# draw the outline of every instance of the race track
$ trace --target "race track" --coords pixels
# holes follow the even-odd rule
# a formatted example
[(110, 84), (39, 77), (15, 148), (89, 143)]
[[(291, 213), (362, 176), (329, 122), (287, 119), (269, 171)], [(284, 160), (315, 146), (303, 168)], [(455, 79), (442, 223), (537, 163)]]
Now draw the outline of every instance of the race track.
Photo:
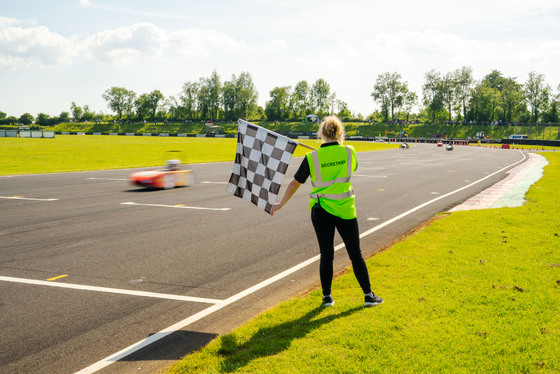
[[(3, 334), (0, 346), (0, 373), (36, 372), (55, 373), (92, 372), (153, 372), (280, 301), (318, 283), (317, 246), (307, 207), (310, 185), (309, 180), (282, 210), (272, 217), (247, 202), (225, 192), (232, 163), (192, 164), (198, 182), (191, 187), (154, 191), (139, 189), (128, 184), (126, 179), (131, 170), (125, 170), (0, 177), (0, 328)], [(431, 144), (409, 148), (358, 154), (359, 167), (353, 178), (364, 255), (370, 255), (439, 212), (447, 210), (504, 178), (509, 169), (527, 158), (521, 151), (456, 146), (451, 152)], [(342, 250), (336, 253), (337, 270), (348, 265), (347, 254)], [(302, 160), (292, 159), (285, 186)], [(376, 277), (372, 273), (372, 285), (375, 292)]]

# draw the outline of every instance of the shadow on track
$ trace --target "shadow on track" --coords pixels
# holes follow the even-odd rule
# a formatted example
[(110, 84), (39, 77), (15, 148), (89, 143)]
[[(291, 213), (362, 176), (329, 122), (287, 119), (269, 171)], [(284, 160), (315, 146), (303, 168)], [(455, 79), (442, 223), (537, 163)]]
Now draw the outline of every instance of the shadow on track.
[(253, 360), (269, 356), (275, 355), (289, 348), (293, 340), (302, 338), (312, 331), (339, 318), (346, 317), (364, 308), (357, 307), (332, 315), (317, 319), (314, 319), (325, 307), (317, 307), (298, 319), (279, 324), (274, 326), (261, 328), (247, 341), (238, 345), (235, 334), (230, 334), (226, 335), (221, 338), (221, 346), (217, 353), (225, 358), (221, 368), (221, 372), (233, 372), (248, 364)]

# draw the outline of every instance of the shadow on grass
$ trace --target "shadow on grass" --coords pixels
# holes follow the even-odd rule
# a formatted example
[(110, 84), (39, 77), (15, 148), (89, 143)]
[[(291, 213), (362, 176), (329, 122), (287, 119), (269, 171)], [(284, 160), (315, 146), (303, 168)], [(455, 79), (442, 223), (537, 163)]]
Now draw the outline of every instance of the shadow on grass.
[(324, 307), (319, 307), (312, 310), (298, 319), (269, 327), (260, 328), (248, 341), (242, 344), (237, 343), (235, 334), (230, 334), (226, 335), (221, 338), (221, 346), (217, 352), (224, 358), (220, 371), (223, 372), (233, 372), (248, 364), (253, 360), (269, 356), (275, 355), (289, 348), (293, 340), (305, 337), (307, 334), (316, 329), (339, 318), (346, 317), (364, 308), (358, 307), (341, 312), (337, 314), (326, 316), (322, 318), (315, 319), (324, 309)]

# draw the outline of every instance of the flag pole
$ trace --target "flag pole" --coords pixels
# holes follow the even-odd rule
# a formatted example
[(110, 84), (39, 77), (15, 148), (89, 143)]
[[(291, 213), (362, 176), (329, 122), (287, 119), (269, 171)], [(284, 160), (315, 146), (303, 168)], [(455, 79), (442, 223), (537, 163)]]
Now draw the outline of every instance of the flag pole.
[(296, 141), (298, 144), (304, 147), (314, 151), (314, 150), (318, 150), (317, 149), (303, 143), (298, 141)]
[[(318, 150), (315, 148), (298, 141), (294, 139), (288, 138), (290, 141), (296, 142), (297, 144), (309, 149), (313, 151)], [(248, 123), (254, 126), (260, 127), (262, 127), (255, 124), (249, 122), (243, 119), (239, 119), (238, 122), (242, 121), (246, 123)], [(284, 136), (280, 134), (277, 135), (281, 136), (287, 138), (287, 137)], [(273, 131), (271, 130), (265, 129), (268, 131)]]

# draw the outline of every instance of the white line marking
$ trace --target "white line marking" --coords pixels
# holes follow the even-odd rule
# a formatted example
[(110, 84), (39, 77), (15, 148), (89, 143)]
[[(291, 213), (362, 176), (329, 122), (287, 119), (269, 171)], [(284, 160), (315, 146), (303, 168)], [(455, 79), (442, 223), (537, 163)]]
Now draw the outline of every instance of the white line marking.
[(117, 181), (127, 181), (127, 179), (125, 178), (108, 178), (94, 177), (90, 177), (92, 178), (87, 178), (85, 179), (92, 180), (100, 180)]
[(17, 196), (8, 197), (4, 196), (0, 196), (0, 199), (10, 199), (23, 200), (42, 201), (55, 201), (60, 200), (55, 198), (54, 199), (50, 199), (32, 198), (28, 198)]
[[(131, 345), (118, 352), (99, 361), (79, 371), (75, 374), (91, 374), (163, 338), (223, 308), (228, 305), (281, 279), (319, 260), (321, 255), (317, 255), (274, 276), (219, 303), (209, 307), (145, 339)], [(360, 238), (367, 236), (422, 208), (435, 202), (472, 186), (498, 173), (525, 160), (525, 154), (523, 159), (515, 163), (505, 167), (481, 179), (466, 186), (426, 202), (360, 234)], [(343, 242), (335, 247), (335, 251), (344, 247)]]
[(168, 294), (140, 291), (111, 288), (90, 286), (75, 284), (36, 280), (12, 277), (0, 276), (0, 281), (46, 286), (73, 289), (78, 290), (93, 291), (117, 294), (155, 298), (203, 303), (218, 304), (223, 302), (222, 300), (203, 298), (194, 297), (179, 295)]
[(198, 207), (179, 205), (174, 205), (152, 204), (147, 204), (131, 202), (123, 202), (125, 203), (121, 203), (121, 205), (125, 205), (144, 206), (158, 207), (175, 208), (188, 209), (205, 210), (220, 211), (224, 211), (231, 210), (231, 208), (214, 208), (202, 207)]
[[(143, 340), (131, 345), (112, 355), (77, 372), (76, 374), (88, 374), (93, 373), (153, 343), (203, 318), (273, 283), (313, 263), (319, 260), (320, 254), (305, 261), (247, 289), (221, 302), (207, 308), (155, 334)], [(342, 248), (345, 244), (341, 244), (334, 249), (336, 250)]]

